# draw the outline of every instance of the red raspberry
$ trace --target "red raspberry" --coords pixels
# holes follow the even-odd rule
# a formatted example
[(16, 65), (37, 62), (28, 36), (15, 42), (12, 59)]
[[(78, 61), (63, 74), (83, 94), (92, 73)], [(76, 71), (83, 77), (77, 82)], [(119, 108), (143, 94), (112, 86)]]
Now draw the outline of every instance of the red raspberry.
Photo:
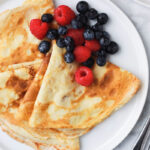
[(67, 35), (68, 36), (72, 37), (74, 41), (76, 46), (78, 45), (82, 45), (83, 44), (85, 40), (83, 35), (84, 31), (84, 29), (69, 29)]
[(84, 86), (88, 86), (91, 85), (94, 79), (92, 70), (90, 68), (83, 66), (79, 68), (78, 69), (75, 74), (75, 78), (76, 82)]
[(87, 40), (85, 42), (85, 46), (92, 50), (93, 51), (97, 51), (101, 48), (100, 43), (96, 40), (89, 40), (91, 41)]
[(54, 17), (58, 24), (63, 26), (68, 25), (71, 23), (72, 19), (76, 18), (75, 17), (75, 14), (73, 10), (69, 7), (65, 5), (61, 5), (55, 9), (54, 13)]
[(40, 40), (44, 39), (44, 37), (45, 37), (48, 30), (48, 24), (45, 22), (43, 22), (39, 19), (32, 19), (30, 23), (30, 30), (32, 34)]
[(90, 58), (91, 54), (91, 50), (88, 48), (84, 46), (77, 46), (74, 51), (74, 55), (77, 62), (81, 63), (84, 62), (89, 58)]

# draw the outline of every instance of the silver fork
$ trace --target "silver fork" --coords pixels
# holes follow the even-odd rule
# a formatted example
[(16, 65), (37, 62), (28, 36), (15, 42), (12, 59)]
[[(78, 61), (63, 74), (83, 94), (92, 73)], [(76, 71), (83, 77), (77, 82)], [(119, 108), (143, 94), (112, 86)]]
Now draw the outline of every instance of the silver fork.
[[(147, 140), (149, 139), (150, 135), (150, 115), (147, 120), (146, 118), (146, 121), (141, 133), (138, 138), (133, 149), (134, 150), (146, 150), (146, 149), (145, 148), (147, 144)], [(148, 148), (147, 150), (148, 150), (150, 150), (150, 144)]]

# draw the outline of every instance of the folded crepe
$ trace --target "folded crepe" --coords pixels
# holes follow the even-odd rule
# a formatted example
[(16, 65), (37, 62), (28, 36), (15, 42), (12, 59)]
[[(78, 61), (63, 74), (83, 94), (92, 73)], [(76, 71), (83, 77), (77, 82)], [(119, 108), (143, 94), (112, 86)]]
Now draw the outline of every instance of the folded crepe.
[(79, 150), (80, 148), (79, 142), (79, 138), (73, 139), (64, 139), (59, 137), (59, 138), (44, 139), (39, 139), (39, 136), (38, 138), (33, 136), (26, 131), (27, 130), (21, 127), (10, 123), (5, 120), (1, 120), (0, 118), (0, 124), (4, 132), (5, 132), (13, 138), (20, 142), (21, 142), (30, 146), (37, 150)]
[[(44, 54), (40, 53), (38, 50), (38, 46), (40, 42), (37, 38), (32, 35), (30, 31), (29, 26), (31, 19), (40, 18), (41, 18), (42, 14), (46, 13), (50, 13), (53, 14), (54, 8), (54, 6), (52, 0), (26, 0), (22, 6), (11, 10), (8, 10), (0, 14), (0, 22), (1, 20), (0, 29), (0, 71), (5, 71), (8, 65), (17, 64), (27, 62), (38, 60), (43, 58)], [(49, 26), (56, 27), (55, 23)]]
[[(29, 24), (31, 19), (40, 18), (42, 14), (47, 13), (53, 14), (54, 6), (52, 0), (26, 0), (22, 6), (12, 10), (8, 10), (0, 14), (0, 19), (3, 23), (0, 26), (0, 66), (2, 73), (0, 73), (0, 81), (1, 85), (0, 92), (0, 120), (2, 128), (11, 136), (20, 141), (28, 144), (39, 150), (55, 149), (62, 150), (79, 150), (79, 139), (77, 138), (70, 139), (64, 138), (62, 134), (59, 130), (51, 129), (34, 129), (29, 127), (27, 120), (17, 121), (16, 117), (19, 111), (18, 111), (24, 96), (30, 87), (33, 80), (36, 76), (41, 75), (41, 80), (45, 70), (46, 72), (49, 56), (46, 57), (38, 51), (38, 46), (40, 42), (37, 38), (32, 35), (29, 28)], [(58, 26), (54, 23), (49, 26), (54, 28)], [(42, 66), (41, 63), (44, 57), (44, 59)], [(71, 133), (68, 129), (67, 134)], [(64, 132), (65, 135), (65, 129)]]
[[(30, 118), (33, 111), (34, 105), (39, 91), (42, 83), (43, 82), (43, 78), (45, 74), (48, 64), (49, 60), (49, 57), (47, 56), (40, 67), (40, 68), (37, 73), (32, 83), (28, 89), (28, 90), (25, 95), (23, 99), (21, 100), (20, 105), (18, 109), (18, 113), (15, 116), (15, 117), (17, 120), (17, 122), (27, 121), (28, 122)], [(44, 130), (44, 137), (47, 138), (51, 137), (56, 135), (57, 136), (69, 138), (76, 138), (83, 135), (88, 132), (91, 128), (83, 129), (66, 129), (58, 128), (56, 129), (50, 129)], [(55, 44), (52, 47), (52, 51), (54, 46), (55, 49)], [(37, 130), (40, 131), (40, 129)], [(54, 43), (56, 42), (52, 42)], [(42, 130), (41, 132), (43, 132)]]
[[(54, 147), (59, 149), (57, 150), (79, 150), (79, 138), (75, 138), (75, 135), (72, 134), (71, 130), (47, 129), (41, 129), (31, 128), (28, 124), (28, 120), (26, 119), (20, 121), (20, 120), (16, 119), (16, 115), (17, 117), (19, 113), (19, 108), (23, 102), (28, 90), (30, 91), (31, 86), (37, 78), (36, 79), (37, 76), (42, 78), (42, 74), (44, 74), (47, 68), (50, 57), (49, 53), (44, 59), (41, 65), (41, 62), (35, 62), (13, 65), (9, 67), (9, 71), (4, 72), (0, 73), (0, 120), (2, 128), (11, 136), (18, 140), (31, 146), (34, 147), (36, 146), (36, 149), (40, 150), (44, 150), (47, 148)], [(67, 138), (67, 136), (73, 137), (71, 139)], [(76, 129), (75, 131), (74, 129), (74, 134), (77, 133)], [(28, 108), (32, 110), (34, 109), (32, 108)]]
[(42, 83), (39, 93), (37, 97), (32, 115), (30, 119), (30, 127), (47, 128), (70, 128), (83, 129), (88, 128), (94, 126), (102, 121), (109, 116), (115, 111), (128, 102), (138, 90), (140, 86), (140, 81), (135, 76), (128, 72), (108, 62), (104, 67), (100, 67), (95, 64), (93, 68), (93, 71), (95, 79), (92, 85), (88, 87), (82, 86), (75, 82), (74, 76), (79, 64), (75, 62), (71, 64), (67, 64), (64, 60), (64, 55), (65, 49), (58, 48), (55, 44), (52, 54), (50, 62)]

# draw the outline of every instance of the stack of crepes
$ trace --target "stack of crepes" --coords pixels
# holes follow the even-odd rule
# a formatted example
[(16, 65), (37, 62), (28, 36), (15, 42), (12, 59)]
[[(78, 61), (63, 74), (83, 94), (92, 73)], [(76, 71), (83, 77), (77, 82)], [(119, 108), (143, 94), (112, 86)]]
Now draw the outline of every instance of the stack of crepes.
[[(41, 54), (38, 50), (38, 46), (40, 41), (33, 36), (30, 31), (29, 27), (30, 19), (41, 18), (42, 14), (47, 13), (53, 14), (54, 8), (52, 0), (26, 0), (22, 6), (12, 10), (8, 10), (1, 14), (0, 17), (1, 24), (0, 25), (0, 101), (0, 121), (2, 129), (15, 139), (25, 143), (39, 150), (80, 150), (79, 137), (86, 133), (96, 125), (102, 121), (119, 108), (129, 101), (137, 91), (140, 85), (140, 81), (133, 75), (108, 62), (104, 67), (100, 67), (95, 64), (93, 69), (95, 80), (93, 84), (89, 87), (84, 87), (76, 83), (74, 79), (75, 70), (79, 67), (79, 64), (75, 62), (71, 64), (66, 64), (64, 60), (64, 55), (65, 49), (58, 48), (55, 41), (52, 42), (52, 46), (50, 52), (46, 55)], [(49, 25), (56, 29), (57, 25), (54, 23)]]

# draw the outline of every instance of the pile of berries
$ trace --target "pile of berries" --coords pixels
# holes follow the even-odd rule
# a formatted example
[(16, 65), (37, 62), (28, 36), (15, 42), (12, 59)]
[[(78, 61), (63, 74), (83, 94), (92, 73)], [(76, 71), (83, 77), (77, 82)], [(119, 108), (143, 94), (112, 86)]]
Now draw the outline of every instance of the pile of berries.
[[(79, 1), (76, 7), (78, 14), (75, 14), (73, 10), (69, 7), (65, 5), (61, 5), (55, 9), (54, 13), (54, 17), (50, 14), (45, 14), (39, 19), (33, 19), (30, 24), (30, 30), (40, 41), (46, 37), (48, 39), (40, 42), (39, 48), (40, 52), (44, 53), (44, 54), (48, 52), (50, 48), (50, 44), (49, 40), (56, 40), (57, 46), (61, 48), (66, 48), (66, 52), (64, 56), (66, 63), (71, 63), (75, 60), (83, 66), (78, 69), (75, 76), (76, 81), (80, 84), (84, 86), (89, 86), (93, 81), (93, 75), (91, 69), (94, 64), (96, 59), (97, 65), (101, 66), (105, 65), (108, 54), (115, 54), (119, 49), (118, 44), (110, 39), (110, 34), (104, 30), (104, 25), (108, 22), (109, 18), (106, 13), (99, 13), (95, 8), (90, 8), (88, 3), (85, 1)], [(54, 20), (60, 25), (58, 29), (49, 29), (49, 24)], [(95, 20), (97, 21), (94, 25), (90, 25), (90, 21)]]

